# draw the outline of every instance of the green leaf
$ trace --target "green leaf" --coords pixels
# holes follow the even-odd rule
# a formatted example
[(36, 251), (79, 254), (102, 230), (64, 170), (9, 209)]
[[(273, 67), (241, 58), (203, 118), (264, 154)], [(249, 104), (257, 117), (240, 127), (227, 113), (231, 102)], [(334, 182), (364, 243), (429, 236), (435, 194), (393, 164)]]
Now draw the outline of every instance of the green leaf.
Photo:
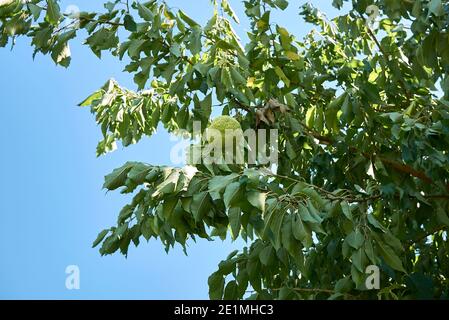
[(167, 170), (170, 174), (168, 176), (162, 183), (157, 186), (155, 191), (152, 193), (152, 197), (156, 197), (160, 195), (169, 194), (173, 193), (175, 191), (178, 181), (180, 175), (178, 171), (174, 170), (173, 171)]
[(97, 246), (98, 246), (108, 233), (109, 231), (109, 229), (104, 229), (106, 230), (101, 231), (98, 235), (94, 242), (93, 241), (92, 248), (93, 248)]
[(58, 25), (59, 21), (61, 17), (60, 8), (56, 0), (47, 0), (47, 13), (45, 19), (46, 21), (52, 25)]
[(269, 264), (270, 260), (273, 256), (274, 251), (272, 247), (271, 246), (267, 246), (260, 252), (259, 257), (262, 264), (266, 266)]
[(241, 191), (239, 182), (233, 182), (228, 185), (227, 186), (225, 190), (223, 199), (226, 207), (228, 208), (235, 204), (240, 197), (240, 191)]
[(396, 237), (390, 232), (386, 232), (381, 235), (385, 243), (386, 243), (391, 247), (397, 252), (403, 252), (404, 250), (404, 248), (400, 240)]
[(346, 201), (343, 201), (340, 203), (342, 211), (345, 216), (348, 220), (352, 221), (353, 217), (351, 211), (351, 209), (349, 205)]
[(188, 16), (181, 10), (178, 11), (179, 15), (183, 21), (187, 23), (192, 29), (200, 26), (199, 24)]
[(231, 6), (229, 4), (228, 0), (222, 0), (221, 3), (223, 9), (236, 23), (240, 23), (238, 18)]
[(309, 128), (313, 128), (314, 127), (315, 117), (316, 110), (316, 106), (312, 106), (307, 110), (306, 117), (306, 123)]
[(236, 281), (234, 280), (231, 281), (227, 283), (224, 293), (223, 299), (226, 300), (236, 300), (238, 297), (238, 286)]
[(280, 287), (278, 299), (281, 300), (287, 300), (291, 299), (292, 295), (294, 296), (294, 290), (288, 287), (282, 287), (281, 289)]
[(386, 244), (385, 244), (381, 241), (377, 241), (378, 248), (381, 255), (384, 259), (387, 264), (392, 268), (401, 272), (402, 272), (406, 273), (401, 260), (393, 250), (393, 249)]
[(120, 212), (118, 219), (119, 224), (120, 223), (123, 223), (126, 219), (130, 217), (134, 211), (134, 207), (130, 205), (125, 205)]
[(165, 219), (170, 219), (176, 206), (178, 202), (178, 198), (171, 198), (164, 200), (162, 212)]
[(149, 166), (142, 163), (139, 163), (132, 167), (127, 176), (130, 179), (137, 184), (141, 184), (145, 182), (146, 177), (148, 174), (153, 168)]
[(86, 44), (88, 44), (92, 51), (100, 58), (102, 51), (117, 47), (119, 39), (118, 38), (115, 29), (108, 29), (103, 27), (97, 31), (91, 34), (86, 40)]
[(282, 237), (281, 239), (282, 233), (282, 231), (281, 231), (283, 224), (285, 218), (286, 212), (285, 210), (274, 210), (271, 215), (269, 222), (267, 222), (267, 225), (269, 225), (273, 237), (270, 239), (276, 249), (280, 248)]
[(428, 6), (429, 8), (429, 12), (434, 14), (434, 15), (438, 17), (444, 15), (444, 9), (441, 0), (431, 0)]
[(28, 8), (32, 14), (35, 21), (38, 20), (43, 9), (39, 6), (36, 5), (32, 3), (27, 3)]
[(137, 31), (137, 25), (134, 19), (131, 15), (127, 14), (124, 18), (124, 25), (125, 29), (131, 32), (133, 32)]
[(189, 42), (188, 47), (192, 54), (194, 55), (199, 53), (200, 51), (201, 53), (202, 45), (201, 38), (202, 32), (201, 27), (197, 26), (193, 27), (191, 34), (189, 38)]
[(297, 156), (296, 152), (295, 152), (293, 147), (291, 143), (287, 139), (286, 144), (286, 153), (289, 159), (292, 160), (296, 158)]
[(285, 83), (286, 87), (289, 87), (290, 85), (290, 81), (283, 71), (279, 66), (276, 66), (275, 68), (275, 72), (281, 80)]
[(215, 176), (210, 179), (208, 183), (208, 189), (210, 193), (212, 198), (215, 200), (217, 200), (221, 198), (221, 194), (229, 184), (239, 176), (237, 173), (232, 173), (226, 176)]
[(150, 9), (138, 2), (137, 3), (137, 7), (139, 16), (146, 21), (153, 21), (154, 17), (154, 15), (152, 11)]
[(308, 202), (308, 207), (306, 207), (302, 204), (298, 205), (298, 210), (302, 220), (305, 222), (308, 222), (317, 224), (321, 224), (322, 220), (322, 219), (316, 212), (316, 210), (310, 202)]
[(89, 96), (84, 100), (80, 103), (77, 105), (81, 107), (91, 106), (93, 102), (94, 101), (100, 99), (103, 95), (101, 91), (97, 91), (95, 92)]
[(352, 263), (357, 269), (359, 271), (362, 273), (364, 273), (366, 264), (367, 261), (365, 252), (363, 248), (360, 248), (354, 252), (351, 257)]
[(292, 226), (292, 232), (294, 237), (301, 242), (304, 246), (304, 247), (308, 248), (312, 245), (313, 241), (312, 240), (312, 236), (311, 232), (302, 220), (300, 215), (296, 213), (293, 217)]
[(119, 249), (120, 241), (120, 239), (115, 235), (111, 235), (104, 240), (101, 249), (100, 247), (100, 251), (101, 255), (105, 255), (114, 253), (115, 252)]
[(367, 217), (368, 222), (373, 226), (378, 229), (383, 230), (381, 231), (385, 232), (387, 231), (385, 227), (381, 225), (379, 221), (378, 222), (372, 214), (368, 214)]
[(146, 218), (141, 225), (141, 229), (140, 230), (145, 239), (148, 241), (154, 234), (152, 224), (153, 226), (153, 220), (149, 218)]
[(364, 244), (364, 248), (366, 255), (373, 264), (378, 264), (379, 260), (377, 256), (375, 255), (374, 248), (371, 241), (370, 240), (366, 240)]
[(223, 276), (219, 272), (215, 272), (208, 278), (209, 292), (209, 298), (212, 300), (218, 300), (222, 299), (224, 287), (225, 280)]
[(174, 44), (170, 47), (170, 51), (174, 56), (178, 58), (182, 56), (181, 49), (180, 45), (176, 43)]
[(246, 80), (235, 67), (231, 67), (230, 70), (230, 72), (233, 82), (238, 85), (246, 84), (247, 81)]
[(351, 277), (353, 282), (355, 283), (357, 291), (358, 290), (362, 290), (364, 283), (365, 278), (365, 274), (364, 273), (359, 271), (355, 265), (351, 265)]
[(346, 242), (352, 247), (355, 249), (360, 249), (363, 244), (365, 240), (364, 235), (357, 229), (349, 234), (346, 238)]
[(160, 174), (160, 172), (158, 168), (153, 168), (148, 174), (145, 178), (146, 181), (150, 183), (154, 182), (159, 176)]
[(334, 288), (336, 292), (341, 293), (346, 293), (352, 290), (353, 286), (353, 282), (352, 282), (350, 277), (346, 277), (337, 281)]
[(137, 39), (131, 41), (128, 48), (128, 55), (132, 58), (136, 59), (139, 58), (140, 52), (142, 51), (142, 47), (146, 40), (144, 39)]
[(239, 235), (241, 227), (241, 209), (238, 207), (233, 207), (229, 209), (228, 213), (228, 217), (231, 230), (232, 234), (232, 239), (235, 240)]
[(59, 42), (53, 47), (51, 56), (55, 63), (65, 67), (68, 67), (70, 63), (71, 57), (71, 53), (70, 48), (67, 42)]
[(105, 176), (105, 181), (103, 185), (103, 188), (105, 188), (109, 190), (114, 190), (120, 187), (125, 185), (125, 180), (126, 182), (128, 172), (131, 170), (134, 165), (134, 163), (127, 162), (126, 164), (121, 167), (116, 169), (111, 173)]
[(274, 2), (278, 8), (282, 9), (280, 10), (285, 10), (288, 6), (289, 4), (287, 0), (274, 0)]
[(194, 195), (193, 198), (190, 208), (193, 215), (195, 219), (195, 221), (201, 221), (207, 213), (208, 213), (211, 206), (210, 200), (209, 193), (205, 191), (199, 193)]
[(231, 273), (235, 268), (235, 260), (231, 259), (226, 259), (228, 260), (221, 261), (219, 264), (219, 270), (220, 274), (225, 275), (227, 275)]
[(262, 213), (265, 212), (265, 207), (266, 193), (264, 193), (257, 191), (251, 191), (247, 192), (247, 198), (250, 203), (250, 204), (259, 209)]

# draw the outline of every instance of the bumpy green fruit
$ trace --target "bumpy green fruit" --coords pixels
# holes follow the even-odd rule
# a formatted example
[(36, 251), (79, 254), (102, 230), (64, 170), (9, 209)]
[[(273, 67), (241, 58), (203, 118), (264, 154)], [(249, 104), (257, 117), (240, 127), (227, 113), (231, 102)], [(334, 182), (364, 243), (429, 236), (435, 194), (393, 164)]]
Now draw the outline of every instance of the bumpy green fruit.
[(210, 141), (213, 136), (212, 132), (210, 129), (216, 130), (221, 133), (222, 141), (225, 141), (226, 133), (237, 134), (242, 134), (242, 129), (239, 122), (235, 119), (233, 117), (227, 116), (220, 116), (216, 118), (215, 118), (207, 129), (208, 129), (207, 134), (208, 141)]
[(22, 0), (0, 0), (0, 18), (8, 17), (9, 16), (16, 13), (21, 9), (23, 5)]
[(17, 1), (18, 0), (0, 0), (0, 8), (2, 8), (6, 6), (8, 6), (13, 3)]
[(228, 116), (219, 116), (213, 120), (211, 124), (208, 128), (217, 130), (224, 134), (226, 130), (241, 130), (241, 128), (240, 124), (237, 120), (232, 117)]
[[(231, 116), (220, 116), (214, 119), (206, 131), (206, 136), (209, 146), (213, 146), (214, 149), (212, 153), (214, 157), (220, 161), (224, 159), (231, 161), (238, 155), (242, 155), (243, 143), (244, 145), (243, 138), (244, 138), (243, 131), (239, 122)], [(216, 152), (221, 149), (221, 154)]]

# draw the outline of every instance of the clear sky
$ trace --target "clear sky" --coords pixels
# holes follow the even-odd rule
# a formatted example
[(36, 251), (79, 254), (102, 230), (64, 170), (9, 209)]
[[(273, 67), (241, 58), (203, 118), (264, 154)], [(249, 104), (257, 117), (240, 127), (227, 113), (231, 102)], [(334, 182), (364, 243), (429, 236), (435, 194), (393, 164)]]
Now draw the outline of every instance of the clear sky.
[[(38, 55), (33, 62), (29, 39), (21, 38), (12, 52), (7, 48), (0, 49), (0, 135), (2, 139), (0, 162), (1, 173), (0, 196), (0, 298), (33, 299), (105, 299), (204, 299), (208, 297), (207, 278), (216, 269), (219, 262), (235, 249), (243, 248), (243, 242), (220, 241), (191, 243), (186, 257), (178, 246), (167, 255), (160, 242), (153, 240), (147, 243), (143, 241), (137, 249), (131, 244), (128, 259), (119, 254), (103, 257), (90, 246), (99, 231), (114, 224), (119, 211), (128, 200), (118, 193), (106, 193), (102, 188), (104, 176), (127, 161), (141, 161), (153, 164), (170, 164), (170, 147), (174, 145), (163, 130), (133, 146), (126, 148), (119, 147), (115, 152), (96, 159), (95, 148), (102, 135), (89, 111), (75, 106), (112, 76), (123, 86), (135, 89), (131, 75), (122, 72), (124, 64), (107, 54), (100, 60), (86, 47), (81, 45), (81, 38), (71, 41), (72, 63), (68, 70), (55, 66), (50, 57)], [(285, 12), (275, 15), (273, 19), (301, 38), (309, 28), (297, 15), (303, 0), (290, 0), (290, 6)], [(181, 8), (200, 22), (204, 22), (211, 13), (210, 0), (166, 0), (171, 6)], [(80, 290), (67, 290), (65, 286), (67, 265), (77, 265), (80, 269)], [(73, 0), (62, 1), (61, 8), (76, 4), (81, 10), (101, 9), (102, 1)], [(330, 5), (331, 1), (310, 1), (332, 16), (335, 12)], [(245, 21), (240, 0), (230, 0), (241, 19)], [(247, 25), (242, 23), (237, 32), (244, 36)]]

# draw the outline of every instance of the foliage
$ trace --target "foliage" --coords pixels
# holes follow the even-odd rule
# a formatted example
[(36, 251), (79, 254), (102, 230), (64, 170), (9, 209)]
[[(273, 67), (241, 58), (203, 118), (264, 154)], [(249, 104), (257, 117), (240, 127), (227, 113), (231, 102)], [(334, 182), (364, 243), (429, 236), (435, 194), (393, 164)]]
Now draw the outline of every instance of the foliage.
[[(192, 121), (200, 121), (206, 129), (215, 101), (224, 115), (232, 115), (244, 128), (275, 128), (279, 130), (279, 164), (275, 173), (262, 166), (234, 166), (198, 165), (196, 169), (160, 167), (130, 162), (106, 176), (104, 188), (134, 194), (133, 200), (120, 211), (116, 226), (102, 231), (94, 243), (103, 255), (119, 251), (126, 255), (131, 241), (137, 246), (141, 239), (159, 238), (167, 251), (177, 243), (184, 247), (189, 239), (243, 238), (249, 245), (241, 251), (231, 253), (208, 279), (211, 299), (272, 299), (449, 298), (449, 250), (447, 232), (449, 225), (449, 3), (441, 0), (374, 0), (332, 1), (341, 15), (331, 20), (309, 3), (299, 8), (300, 18), (313, 25), (313, 30), (301, 41), (270, 17), (274, 10), (298, 10), (293, 1), (279, 0), (243, 0), (246, 18), (251, 25), (245, 47), (232, 27), (239, 21), (228, 0), (213, 0), (214, 14), (206, 25), (200, 25), (180, 9), (172, 9), (164, 1), (130, 2), (108, 1), (104, 13), (81, 12), (77, 19), (63, 14), (56, 0), (32, 0), (13, 8), (0, 7), (0, 46), (12, 45), (21, 36), (30, 37), (35, 53), (49, 54), (57, 64), (67, 67), (71, 60), (69, 43), (81, 33), (88, 35), (84, 42), (99, 58), (106, 51), (127, 63), (125, 71), (133, 75), (138, 91), (125, 90), (112, 80), (81, 103), (93, 112), (104, 136), (97, 149), (98, 156), (113, 150), (117, 141), (126, 146), (152, 134), (161, 123), (171, 133), (183, 128), (192, 131)], [(373, 264), (381, 267), (381, 290), (365, 290), (366, 267)], [(376, 25), (366, 13), (371, 4), (380, 9)]]

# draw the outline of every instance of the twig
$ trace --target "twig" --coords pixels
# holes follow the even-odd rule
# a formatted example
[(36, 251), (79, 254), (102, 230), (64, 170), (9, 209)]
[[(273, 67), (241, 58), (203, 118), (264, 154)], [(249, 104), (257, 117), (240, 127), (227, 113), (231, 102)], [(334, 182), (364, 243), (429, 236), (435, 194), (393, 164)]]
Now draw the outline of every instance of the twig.
[(291, 177), (275, 174), (271, 174), (274, 176), (281, 179), (286, 179), (294, 182), (301, 183), (302, 183), (325, 194), (325, 197), (330, 200), (335, 201), (359, 202), (366, 202), (379, 199), (382, 195), (375, 195), (367, 197), (362, 198), (358, 198), (355, 196), (351, 197), (347, 196), (338, 196), (336, 195), (332, 192), (318, 186), (304, 182), (305, 181), (298, 180)]
[(310, 134), (316, 139), (320, 141), (320, 143), (322, 143), (328, 145), (332, 144), (334, 142), (332, 139), (332, 138), (324, 136), (320, 134), (314, 130), (307, 126), (307, 125), (300, 121), (298, 121), (301, 126)]
[[(415, 177), (420, 179), (425, 182), (429, 184), (434, 184), (434, 181), (430, 178), (424, 173), (420, 171), (416, 170), (410, 166), (396, 162), (396, 161), (379, 156), (377, 156), (378, 159), (384, 163), (399, 171), (401, 171), (409, 174)], [(364, 154), (365, 157), (368, 157), (368, 155)]]
[(101, 20), (88, 18), (84, 17), (80, 17), (79, 19), (80, 21), (95, 22), (93, 23), (107, 24), (113, 26), (124, 26), (124, 23), (115, 22), (108, 20)]
[[(374, 33), (371, 29), (366, 22), (366, 20), (362, 13), (360, 16), (361, 18), (365, 23), (368, 34), (370, 37), (374, 42), (382, 54), (386, 59), (387, 63), (391, 63), (390, 56), (386, 51), (385, 51), (377, 38)], [(409, 99), (410, 99), (412, 95), (411, 94), (407, 88), (406, 84), (402, 78), (398, 77), (399, 83), (405, 92), (408, 98)], [(390, 70), (393, 72), (394, 74), (394, 70)], [(391, 66), (390, 69), (392, 69)]]
[[(388, 159), (381, 156), (377, 156), (382, 162), (392, 167), (397, 170), (415, 177), (429, 184), (435, 184), (435, 182), (423, 172), (415, 169), (408, 165), (398, 162), (394, 160)], [(330, 137), (322, 135), (310, 128), (305, 124), (301, 121), (298, 120), (299, 124), (306, 130), (308, 134), (315, 138), (325, 145), (332, 145), (335, 141)], [(247, 106), (234, 99), (237, 105), (242, 109), (248, 112), (254, 111)], [(370, 159), (372, 158), (372, 155), (365, 153), (361, 153), (365, 158)], [(355, 147), (350, 147), (351, 152), (357, 153), (359, 152)], [(449, 191), (449, 184), (447, 188)]]

